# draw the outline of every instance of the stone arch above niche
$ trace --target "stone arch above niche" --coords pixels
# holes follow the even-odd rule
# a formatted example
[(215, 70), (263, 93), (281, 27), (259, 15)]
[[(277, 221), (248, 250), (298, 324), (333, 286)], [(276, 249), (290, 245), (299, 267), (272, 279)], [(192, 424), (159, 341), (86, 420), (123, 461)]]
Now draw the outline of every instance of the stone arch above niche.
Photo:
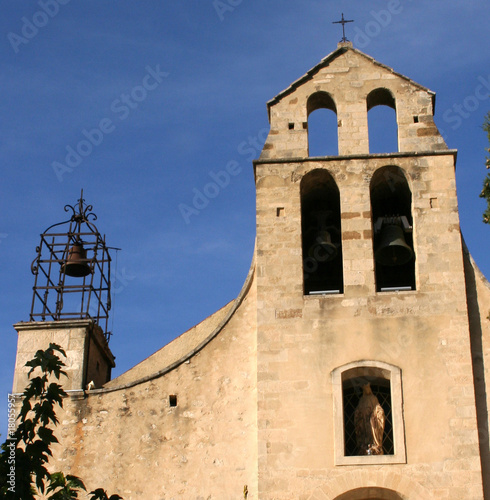
[[(414, 480), (410, 479), (406, 474), (401, 474), (394, 471), (365, 469), (361, 470), (357, 469), (340, 475), (315, 489), (307, 500), (432, 500), (434, 497), (430, 491)], [(350, 486), (346, 491), (346, 485)]]
[(335, 500), (401, 500), (405, 500), (407, 497), (403, 497), (394, 491), (388, 489), (376, 487), (367, 487), (363, 488), (358, 488), (345, 493), (335, 498)]

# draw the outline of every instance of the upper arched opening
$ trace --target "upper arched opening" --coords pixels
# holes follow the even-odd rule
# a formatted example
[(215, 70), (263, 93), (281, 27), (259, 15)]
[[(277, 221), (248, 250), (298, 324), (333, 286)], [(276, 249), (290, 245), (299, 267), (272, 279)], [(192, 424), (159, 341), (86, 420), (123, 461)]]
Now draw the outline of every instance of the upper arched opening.
[(388, 153), (399, 151), (398, 138), (398, 129), (396, 113), (396, 104), (395, 99), (391, 91), (385, 88), (378, 88), (369, 93), (366, 100), (368, 116), (369, 140), (369, 153)]
[(370, 92), (367, 97), (367, 110), (370, 111), (373, 107), (382, 105), (387, 106), (391, 108), (396, 111), (396, 104), (394, 96), (391, 91), (385, 88), (377, 88)]
[(332, 97), (328, 92), (320, 91), (313, 94), (308, 98), (307, 105), (308, 127), (308, 156), (319, 156), (338, 155), (337, 107)]
[(336, 113), (337, 113), (336, 105), (332, 97), (328, 92), (320, 91), (313, 94), (308, 98), (307, 105), (307, 114), (308, 116), (314, 111), (321, 108), (328, 109)]

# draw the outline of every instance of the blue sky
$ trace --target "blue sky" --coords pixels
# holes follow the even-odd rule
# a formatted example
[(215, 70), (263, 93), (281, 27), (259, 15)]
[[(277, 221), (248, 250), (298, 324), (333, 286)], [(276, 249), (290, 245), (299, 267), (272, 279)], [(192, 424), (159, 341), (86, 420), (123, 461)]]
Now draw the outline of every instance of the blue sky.
[[(437, 93), (435, 119), (450, 148), (458, 149), (457, 184), (463, 234), (475, 260), (486, 275), (490, 276), (489, 246), (490, 228), (480, 221), (485, 204), (478, 196), (486, 171), (484, 167), (486, 137), (480, 126), (490, 107), (490, 52), (488, 40), (489, 2), (485, 0), (433, 0), (427, 3), (410, 0), (322, 0), (289, 1), (279, 0), (182, 0), (178, 2), (117, 0), (2, 0), (0, 22), (0, 162), (0, 249), (2, 286), (0, 292), (0, 432), (5, 435), (7, 394), (11, 390), (17, 335), (11, 324), (28, 320), (34, 280), (30, 268), (41, 233), (50, 225), (65, 219), (64, 205), (76, 203), (83, 187), (85, 200), (93, 206), (99, 230), (106, 235), (108, 245), (123, 248), (117, 255), (111, 347), (116, 357), (115, 377), (141, 360), (237, 296), (252, 260), (255, 231), (255, 195), (251, 160), (258, 156), (268, 126), (266, 102), (334, 50), (342, 35), (340, 26), (331, 24), (343, 14), (356, 22), (346, 25), (347, 37), (361, 50)], [(182, 204), (192, 207), (194, 196), (231, 164), (234, 169), (229, 181), (199, 210), (183, 216)], [(75, 166), (66, 165), (66, 154), (96, 128), (105, 129), (100, 142)]]

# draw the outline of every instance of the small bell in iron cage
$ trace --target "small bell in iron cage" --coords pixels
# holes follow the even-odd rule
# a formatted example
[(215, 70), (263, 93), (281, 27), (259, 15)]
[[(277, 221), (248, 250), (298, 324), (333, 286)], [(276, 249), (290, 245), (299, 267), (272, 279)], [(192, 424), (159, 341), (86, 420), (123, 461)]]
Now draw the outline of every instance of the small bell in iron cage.
[(74, 277), (84, 277), (90, 274), (92, 271), (88, 263), (86, 250), (85, 250), (81, 241), (77, 241), (69, 250), (67, 259), (62, 268), (64, 273), (69, 276)]

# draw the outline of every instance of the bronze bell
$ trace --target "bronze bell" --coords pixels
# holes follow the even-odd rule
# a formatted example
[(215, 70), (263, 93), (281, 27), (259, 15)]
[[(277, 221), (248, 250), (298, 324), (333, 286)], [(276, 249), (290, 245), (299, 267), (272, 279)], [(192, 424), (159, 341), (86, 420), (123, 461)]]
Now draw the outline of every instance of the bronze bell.
[(409, 245), (405, 241), (403, 228), (399, 225), (393, 224), (383, 225), (379, 239), (379, 243), (375, 252), (375, 258), (378, 263), (387, 266), (398, 266), (408, 263), (413, 257), (413, 252)]
[(73, 277), (85, 277), (91, 273), (91, 269), (87, 262), (86, 250), (83, 248), (83, 244), (81, 242), (77, 242), (69, 249), (68, 256), (66, 262), (63, 266), (63, 270), (66, 275)]
[(313, 244), (310, 248), (308, 253), (309, 257), (319, 262), (327, 262), (332, 260), (336, 257), (338, 253), (338, 249), (336, 245), (332, 241), (331, 237), (330, 232), (325, 229), (321, 229), (318, 233)]

